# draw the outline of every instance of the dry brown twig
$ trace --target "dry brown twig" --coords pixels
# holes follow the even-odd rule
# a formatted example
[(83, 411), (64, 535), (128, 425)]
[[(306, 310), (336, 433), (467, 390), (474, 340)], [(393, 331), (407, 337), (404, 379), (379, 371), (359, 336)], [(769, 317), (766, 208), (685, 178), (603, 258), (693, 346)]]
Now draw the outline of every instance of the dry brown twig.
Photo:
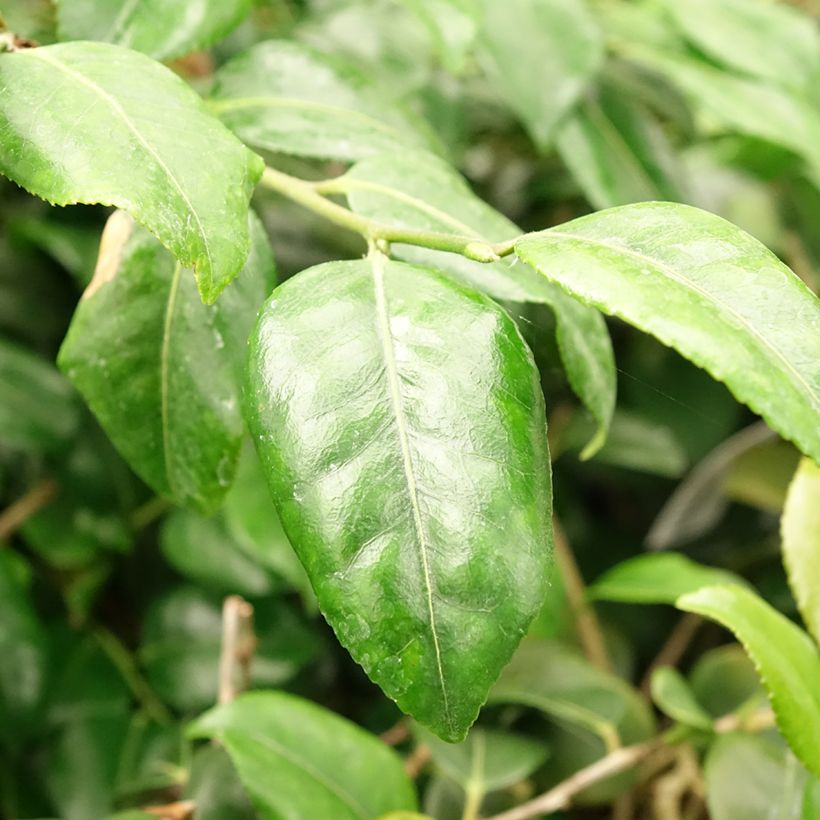
[(250, 680), (250, 669), (256, 647), (256, 640), (253, 629), (253, 606), (238, 595), (233, 595), (226, 598), (223, 605), (222, 642), (219, 670), (218, 704), (223, 704), (231, 702), (248, 687)]
[(46, 479), (33, 486), (30, 490), (0, 513), (0, 542), (8, 540), (29, 518), (45, 506), (56, 496), (58, 488), (56, 482)]

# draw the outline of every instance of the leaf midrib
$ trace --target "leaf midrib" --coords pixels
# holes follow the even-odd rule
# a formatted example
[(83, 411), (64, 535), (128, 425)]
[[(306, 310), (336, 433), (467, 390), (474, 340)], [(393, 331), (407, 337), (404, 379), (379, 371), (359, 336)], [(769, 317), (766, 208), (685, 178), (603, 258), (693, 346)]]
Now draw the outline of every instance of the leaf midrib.
[(441, 651), (436, 625), (436, 619), (426, 537), (422, 521), (421, 512), (407, 429), (407, 423), (404, 416), (398, 371), (389, 319), (387, 302), (384, 285), (383, 257), (377, 253), (369, 259), (374, 282), (375, 300), (379, 337), (382, 343), (384, 364), (390, 390), (390, 397), (399, 440), (406, 483), (410, 500), (423, 573), (431, 633), (436, 660), (438, 680), (442, 695), (445, 720), (452, 731), (452, 721), (443, 671)]
[(704, 289), (691, 280), (685, 278), (663, 262), (630, 248), (583, 236), (560, 231), (549, 230), (537, 239), (545, 239), (556, 237), (605, 248), (611, 252), (633, 257), (658, 269), (668, 277), (734, 316), (742, 326), (758, 339), (762, 346), (770, 351), (796, 379), (808, 396), (810, 405), (820, 411), (820, 399), (786, 356), (730, 305), (718, 299), (715, 295)]
[(164, 320), (160, 362), (160, 386), (161, 428), (164, 465), (169, 488), (174, 496), (178, 496), (178, 489), (176, 485), (172, 463), (170, 421), (170, 372), (171, 334), (178, 292), (182, 271), (182, 264), (177, 262), (174, 269), (167, 300)]
[(162, 158), (141, 133), (117, 99), (110, 94), (95, 82), (80, 72), (46, 54), (44, 48), (26, 50), (26, 54), (37, 58), (53, 66), (87, 87), (102, 98), (118, 116), (160, 168), (182, 199), (196, 224), (208, 263), (209, 275), (212, 276), (214, 269), (210, 246), (208, 239), (200, 218), (190, 199), (179, 181)]

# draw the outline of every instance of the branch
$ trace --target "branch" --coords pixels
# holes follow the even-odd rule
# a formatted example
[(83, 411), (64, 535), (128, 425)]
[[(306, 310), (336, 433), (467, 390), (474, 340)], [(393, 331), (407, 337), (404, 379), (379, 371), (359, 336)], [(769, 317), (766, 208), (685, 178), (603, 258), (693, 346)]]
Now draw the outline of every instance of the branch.
[(389, 225), (368, 219), (349, 210), (324, 196), (321, 191), (333, 190), (328, 182), (313, 183), (284, 173), (267, 166), (261, 181), (262, 185), (277, 192), (339, 226), (360, 234), (368, 240), (413, 245), (459, 254), (474, 261), (485, 263), (498, 261), (501, 257), (512, 253), (514, 240), (493, 244), (474, 237), (429, 231), (421, 231)]
[(488, 820), (524, 820), (544, 814), (549, 814), (569, 807), (574, 796), (599, 781), (630, 768), (661, 746), (662, 742), (658, 737), (649, 741), (619, 749), (590, 765), (584, 768), (545, 793), (513, 809), (494, 816)]
[(253, 629), (253, 606), (236, 594), (225, 598), (223, 609), (223, 619), (222, 642), (219, 670), (218, 704), (229, 703), (248, 687), (250, 680), (250, 668), (256, 647), (256, 641)]
[(0, 515), (0, 542), (9, 539), (25, 521), (49, 503), (57, 493), (57, 484), (51, 479), (39, 482), (20, 498), (5, 509)]
[(553, 520), (555, 555), (564, 583), (577, 634), (585, 654), (589, 661), (598, 668), (608, 672), (612, 670), (599, 621), (587, 598), (585, 584), (564, 531), (557, 519)]
[(704, 622), (701, 616), (691, 613), (686, 613), (679, 620), (656, 656), (647, 668), (640, 687), (642, 693), (648, 697), (650, 693), (652, 676), (655, 670), (661, 666), (677, 666), (684, 655), (696, 633)]

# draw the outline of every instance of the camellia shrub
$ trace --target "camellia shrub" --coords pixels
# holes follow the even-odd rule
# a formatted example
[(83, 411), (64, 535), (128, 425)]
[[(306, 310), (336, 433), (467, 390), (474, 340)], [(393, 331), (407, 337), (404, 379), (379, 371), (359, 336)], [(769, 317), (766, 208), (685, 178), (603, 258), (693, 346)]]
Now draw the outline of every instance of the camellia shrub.
[(820, 819), (820, 306), (820, 31), (812, 2), (725, 0), (17, 0), (1, 3), (0, 68), (0, 495), (0, 815), (10, 818), (385, 820), (555, 817), (679, 820)]

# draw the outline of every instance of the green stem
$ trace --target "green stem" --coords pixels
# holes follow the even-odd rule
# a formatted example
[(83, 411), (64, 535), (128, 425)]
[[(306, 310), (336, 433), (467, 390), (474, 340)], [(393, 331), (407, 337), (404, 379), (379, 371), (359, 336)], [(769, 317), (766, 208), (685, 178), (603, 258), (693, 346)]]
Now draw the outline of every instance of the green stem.
[(330, 200), (319, 191), (333, 190), (328, 183), (313, 183), (294, 177), (267, 166), (262, 178), (262, 184), (334, 223), (349, 230), (360, 234), (371, 242), (400, 243), (460, 254), (474, 261), (486, 263), (498, 261), (501, 257), (512, 252), (514, 240), (496, 244), (466, 236), (429, 231), (421, 231), (389, 225), (365, 218)]

